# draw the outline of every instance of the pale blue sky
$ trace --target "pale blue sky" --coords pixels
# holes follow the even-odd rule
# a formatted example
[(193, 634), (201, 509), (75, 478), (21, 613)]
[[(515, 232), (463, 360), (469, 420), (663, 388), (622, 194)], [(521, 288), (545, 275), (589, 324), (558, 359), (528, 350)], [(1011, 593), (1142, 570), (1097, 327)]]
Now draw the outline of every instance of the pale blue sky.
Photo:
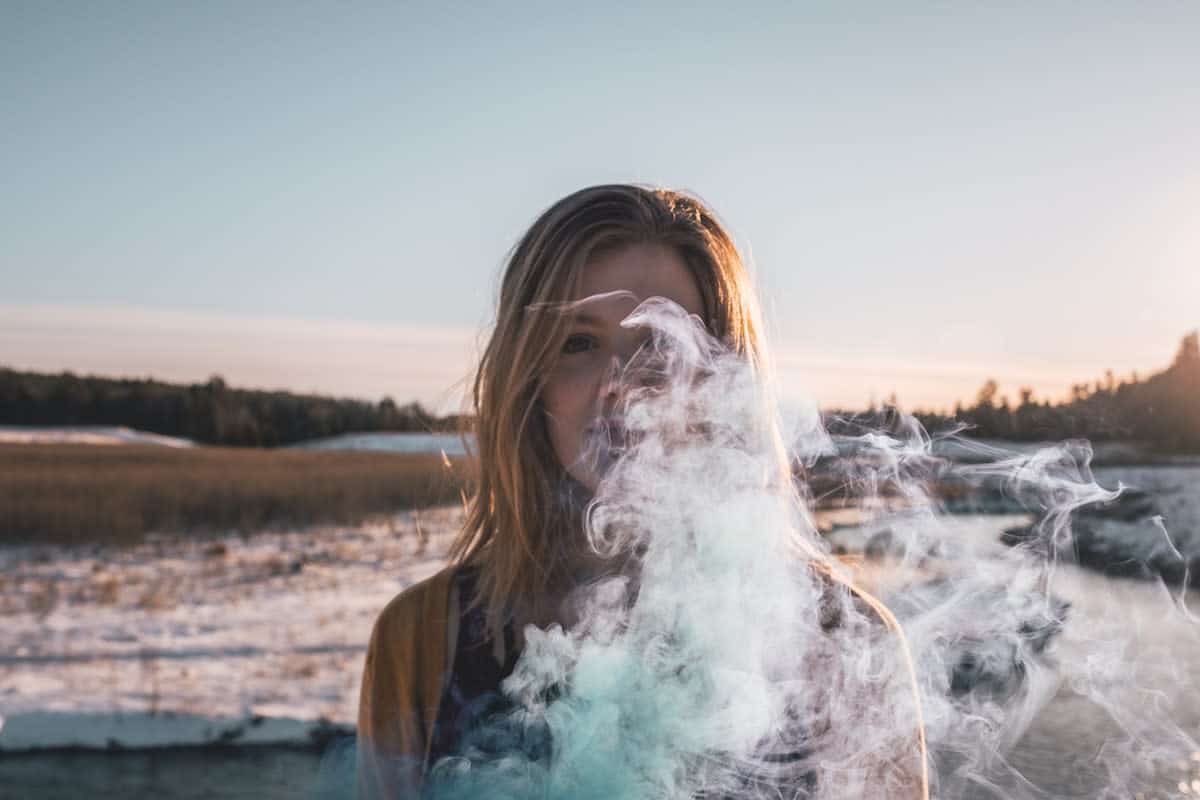
[[(694, 190), (718, 209), (756, 265), (787, 386), (829, 403), (861, 402), (895, 389), (906, 403), (951, 403), (994, 374), (1010, 389), (1027, 382), (1050, 394), (1105, 368), (1147, 370), (1167, 363), (1180, 337), (1200, 316), (1200, 3), (928, 5), (692, 4), (623, 10), (613, 4), (117, 3), (1, 3), (0, 8), (0, 364), (189, 378), (221, 370), (234, 382), (445, 402), (450, 383), (470, 372), (471, 340), (486, 326), (502, 256), (540, 210), (566, 192), (597, 182), (636, 180)], [(339, 334), (373, 327), (373, 342), (427, 331), (441, 342), (435, 365)], [(308, 325), (306, 339), (261, 333), (272, 319), (280, 332)]]

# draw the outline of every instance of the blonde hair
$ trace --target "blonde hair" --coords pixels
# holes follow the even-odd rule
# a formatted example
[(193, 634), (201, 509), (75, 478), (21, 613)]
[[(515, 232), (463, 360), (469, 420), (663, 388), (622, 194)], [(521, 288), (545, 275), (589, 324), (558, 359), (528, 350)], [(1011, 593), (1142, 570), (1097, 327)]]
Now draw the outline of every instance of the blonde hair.
[(494, 330), (482, 356), (473, 387), (474, 435), (478, 459), (475, 492), (468, 500), (466, 524), (450, 551), (455, 562), (478, 564), (480, 597), (494, 622), (511, 613), (515, 601), (543, 596), (558, 579), (568, 556), (570, 526), (578, 524), (574, 506), (562, 497), (569, 483), (553, 452), (538, 399), (566, 331), (563, 315), (529, 312), (531, 306), (569, 302), (576, 290), (589, 257), (596, 252), (638, 244), (658, 244), (676, 249), (691, 272), (703, 299), (703, 315), (710, 332), (761, 370), (765, 360), (758, 310), (749, 277), (732, 238), (713, 213), (698, 199), (677, 191), (633, 185), (600, 185), (577, 191), (554, 204), (537, 219), (511, 252), (503, 275)]
[[(577, 505), (563, 500), (563, 486), (571, 484), (553, 451), (539, 404), (540, 394), (567, 331), (565, 315), (538, 313), (530, 307), (551, 307), (573, 300), (589, 257), (598, 252), (640, 244), (674, 247), (692, 273), (703, 300), (703, 317), (710, 333), (746, 358), (766, 384), (770, 376), (756, 292), (732, 237), (705, 203), (680, 191), (623, 184), (591, 186), (565, 197), (543, 212), (511, 251), (503, 274), (495, 325), (480, 362), (472, 392), (477, 475), (473, 494), (467, 500), (466, 522), (449, 553), (456, 564), (474, 563), (479, 569), (479, 596), (494, 631), (512, 614), (517, 603), (546, 596), (564, 576), (575, 526), (581, 525)], [(902, 629), (888, 609), (815, 551), (805, 547), (815, 569), (847, 587), (866, 602), (899, 637), (915, 690), (915, 678)], [(780, 479), (791, 486), (791, 469), (783, 441), (775, 430)], [(921, 796), (928, 796), (923, 722), (918, 724)]]

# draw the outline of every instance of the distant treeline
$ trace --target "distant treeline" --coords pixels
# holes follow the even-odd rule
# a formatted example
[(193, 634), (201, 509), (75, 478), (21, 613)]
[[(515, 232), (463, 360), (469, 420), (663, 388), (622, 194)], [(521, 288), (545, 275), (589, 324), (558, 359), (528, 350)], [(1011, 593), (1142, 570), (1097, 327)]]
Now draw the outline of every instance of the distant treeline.
[[(1110, 370), (1094, 384), (1081, 383), (1073, 386), (1070, 398), (1058, 403), (1036, 400), (1032, 389), (1022, 388), (1015, 404), (999, 393), (995, 380), (987, 380), (970, 407), (956, 406), (953, 416), (919, 410), (913, 415), (929, 430), (944, 430), (961, 422), (969, 426), (965, 433), (973, 437), (1028, 441), (1059, 440), (1080, 437), (1095, 441), (1136, 439), (1164, 452), (1200, 453), (1200, 333), (1193, 332), (1184, 337), (1172, 365), (1166, 369), (1141, 380), (1136, 373), (1119, 381)], [(833, 415), (829, 424), (835, 431), (859, 429), (889, 416), (887, 407), (867, 414)]]
[(200, 384), (180, 385), (145, 379), (116, 379), (77, 376), (71, 373), (44, 374), (0, 368), (0, 425), (58, 426), (69, 425), (126, 426), (159, 434), (187, 438), (204, 444), (238, 446), (278, 446), (351, 432), (428, 432), (457, 430), (458, 417), (437, 417), (417, 403), (398, 405), (389, 397), (375, 404), (360, 400), (230, 388), (218, 375)]
[[(0, 425), (122, 425), (160, 434), (189, 438), (201, 443), (240, 446), (276, 446), (345, 433), (385, 431), (412, 432), (458, 431), (462, 417), (436, 417), (416, 403), (398, 405), (388, 397), (378, 403), (280, 392), (231, 389), (217, 376), (202, 384), (178, 385), (149, 380), (114, 379), (22, 372), (0, 368)], [(1141, 380), (1136, 374), (1118, 381), (1111, 371), (1094, 384), (1076, 384), (1069, 399), (1058, 403), (1035, 399), (1032, 389), (1022, 389), (1016, 404), (1000, 394), (995, 380), (987, 381), (970, 407), (956, 406), (953, 416), (920, 410), (914, 414), (928, 430), (941, 430), (965, 422), (968, 436), (1024, 441), (1056, 440), (1079, 437), (1095, 440), (1138, 440), (1168, 452), (1200, 452), (1200, 333), (1184, 336), (1172, 366)], [(864, 413), (829, 413), (826, 420), (834, 433), (887, 423), (887, 407)]]

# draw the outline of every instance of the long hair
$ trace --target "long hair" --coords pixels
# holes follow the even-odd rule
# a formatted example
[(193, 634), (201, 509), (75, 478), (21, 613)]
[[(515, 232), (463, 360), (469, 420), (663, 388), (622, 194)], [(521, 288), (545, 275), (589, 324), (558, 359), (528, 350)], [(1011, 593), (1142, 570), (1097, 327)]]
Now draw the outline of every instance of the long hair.
[(568, 501), (571, 484), (554, 454), (538, 399), (566, 333), (563, 315), (531, 312), (530, 307), (568, 302), (579, 285), (585, 263), (594, 252), (638, 244), (658, 244), (676, 249), (689, 269), (702, 296), (704, 320), (710, 332), (767, 374), (758, 308), (747, 271), (729, 233), (702, 201), (678, 191), (632, 185), (600, 185), (580, 190), (553, 204), (533, 224), (510, 253), (502, 280), (495, 326), (482, 356), (473, 387), (474, 433), (478, 460), (474, 494), (468, 499), (466, 524), (450, 550), (455, 562), (478, 564), (480, 598), (494, 624), (512, 612), (515, 603), (542, 596), (561, 577), (575, 533), (577, 504)]

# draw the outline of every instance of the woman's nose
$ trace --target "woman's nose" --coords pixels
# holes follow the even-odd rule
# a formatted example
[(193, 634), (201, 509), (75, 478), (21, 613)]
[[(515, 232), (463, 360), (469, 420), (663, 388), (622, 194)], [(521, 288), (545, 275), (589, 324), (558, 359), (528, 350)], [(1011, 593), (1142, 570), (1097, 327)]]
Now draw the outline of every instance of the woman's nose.
[(625, 361), (620, 354), (613, 354), (609, 359), (600, 386), (600, 396), (606, 400), (618, 400), (623, 390), (625, 366)]
[(647, 357), (644, 341), (631, 341), (627, 346), (610, 352), (600, 384), (600, 395), (610, 405), (618, 405), (631, 390), (651, 387), (660, 384), (662, 380), (654, 360)]

